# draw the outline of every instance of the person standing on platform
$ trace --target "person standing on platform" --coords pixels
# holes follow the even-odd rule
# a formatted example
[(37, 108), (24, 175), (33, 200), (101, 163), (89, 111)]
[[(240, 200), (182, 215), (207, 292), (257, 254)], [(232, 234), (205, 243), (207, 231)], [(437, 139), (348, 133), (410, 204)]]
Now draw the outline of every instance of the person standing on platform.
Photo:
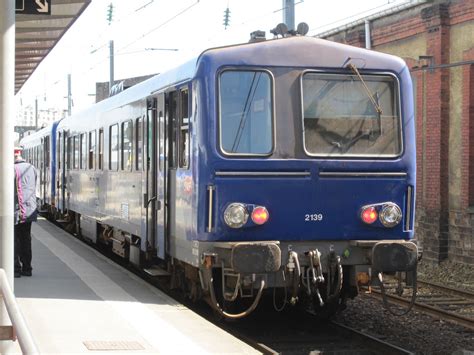
[(15, 156), (14, 169), (15, 179), (14, 204), (15, 208), (14, 215), (15, 219), (14, 234), (14, 277), (28, 276), (32, 276), (32, 269), (31, 262), (32, 258), (31, 241), (31, 223), (37, 220), (37, 205), (36, 196), (37, 174), (35, 167), (24, 160), (21, 154), (23, 149), (19, 148), (15, 148)]

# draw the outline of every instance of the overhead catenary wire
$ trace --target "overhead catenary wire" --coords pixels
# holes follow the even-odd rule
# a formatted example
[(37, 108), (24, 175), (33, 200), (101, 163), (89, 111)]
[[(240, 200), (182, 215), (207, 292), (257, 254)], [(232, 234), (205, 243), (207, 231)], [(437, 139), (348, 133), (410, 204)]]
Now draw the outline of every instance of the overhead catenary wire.
[[(116, 51), (116, 55), (124, 55), (141, 52), (143, 50), (138, 50), (134, 52), (124, 51), (129, 47), (140, 40), (148, 36), (182, 15), (200, 3), (200, 1), (196, 0), (196, 1), (158, 25), (157, 26), (142, 34), (134, 40), (130, 42)], [(135, 9), (130, 11), (125, 15), (121, 16), (114, 21), (114, 27), (118, 23), (130, 18), (130, 15), (139, 14), (146, 9), (150, 9), (150, 7), (155, 6), (161, 2), (153, 0), (145, 0), (140, 2)], [(281, 8), (276, 10), (272, 10), (265, 14), (260, 16), (256, 16), (245, 21), (241, 21), (240, 23), (234, 23), (232, 27), (235, 29), (249, 23), (257, 21), (263, 18), (268, 17), (277, 12), (282, 10)], [(65, 76), (51, 84), (46, 84), (43, 90), (37, 90), (37, 96), (41, 95), (60, 84), (65, 84), (67, 80)], [(108, 56), (107, 52), (107, 56), (93, 64), (88, 66), (85, 69), (78, 73), (74, 73), (75, 76), (79, 76), (96, 68), (107, 60)], [(108, 43), (107, 42), (96, 48), (92, 49), (92, 53), (96, 53), (103, 48), (107, 47)], [(367, 11), (360, 13), (361, 14), (370, 12), (383, 6), (387, 6), (387, 4), (375, 7)], [(217, 34), (215, 31), (213, 36), (210, 36), (209, 40), (215, 37)], [(400, 3), (400, 1), (391, 1), (387, 3)], [(296, 2), (296, 5), (303, 3), (303, 1)], [(347, 19), (354, 17), (355, 16), (349, 17)], [(345, 21), (343, 19), (338, 21)], [(404, 2), (408, 3), (409, 1)]]
[(152, 29), (138, 37), (135, 40), (120, 48), (117, 52), (119, 52), (125, 49), (154, 32), (185, 13), (198, 4), (200, 0), (197, 0), (196, 2), (188, 6), (179, 12)]
[[(135, 43), (139, 40), (147, 36), (151, 33), (162, 27), (170, 22), (174, 20), (199, 3), (199, 0), (197, 1), (176, 14), (162, 23), (158, 26), (143, 34), (132, 42), (121, 48), (117, 51), (115, 55), (124, 55), (142, 52), (152, 50), (177, 51), (180, 49), (174, 48), (155, 48), (153, 49), (147, 48), (140, 50), (129, 52), (121, 52), (126, 48)], [(108, 59), (108, 52), (106, 56), (93, 64), (77, 74), (75, 75), (82, 75), (87, 73), (94, 69)], [(40, 96), (42, 92), (48, 91), (58, 84), (63, 84), (67, 82), (67, 79), (58, 79), (54, 83), (46, 85), (43, 91), (41, 90), (36, 91), (36, 96)], [(155, 2), (152, 0), (147, 3), (116, 20), (115, 23), (118, 23), (132, 14), (137, 13)], [(98, 47), (89, 52), (92, 54), (109, 45), (109, 40)]]
[(372, 8), (344, 18), (316, 27), (313, 28), (309, 30), (308, 34), (312, 32), (318, 31), (318, 30), (330, 27), (330, 28), (334, 27), (332, 26), (338, 24), (342, 24), (349, 23), (351, 19), (352, 20), (354, 21), (363, 17), (363, 15), (372, 13), (374, 11), (382, 8), (386, 8), (388, 6), (393, 6), (393, 2), (400, 2), (403, 6), (403, 4), (412, 2), (414, 0), (406, 0), (404, 1), (396, 0), (392, 2), (390, 1), (385, 4), (380, 5)]

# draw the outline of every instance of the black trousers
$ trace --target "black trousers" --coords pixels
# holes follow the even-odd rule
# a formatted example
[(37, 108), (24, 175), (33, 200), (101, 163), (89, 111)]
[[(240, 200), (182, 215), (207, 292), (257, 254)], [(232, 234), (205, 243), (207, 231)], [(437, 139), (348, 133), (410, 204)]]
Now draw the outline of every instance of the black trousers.
[(26, 223), (21, 223), (14, 226), (14, 235), (15, 239), (14, 244), (14, 269), (15, 273), (23, 271), (32, 271), (31, 262), (32, 258), (31, 243), (31, 222), (24, 222)]

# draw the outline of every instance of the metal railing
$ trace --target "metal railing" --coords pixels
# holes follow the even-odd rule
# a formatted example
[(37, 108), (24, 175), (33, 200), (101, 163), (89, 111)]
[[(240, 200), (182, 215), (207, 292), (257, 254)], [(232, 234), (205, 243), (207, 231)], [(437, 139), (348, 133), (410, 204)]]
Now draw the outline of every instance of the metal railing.
[(0, 326), (0, 340), (14, 340), (18, 339), (19, 345), (23, 354), (29, 355), (32, 354), (39, 354), (39, 352), (17, 304), (13, 293), (11, 289), (4, 269), (0, 269), (0, 292), (2, 297), (8, 314), (12, 324), (12, 326)]

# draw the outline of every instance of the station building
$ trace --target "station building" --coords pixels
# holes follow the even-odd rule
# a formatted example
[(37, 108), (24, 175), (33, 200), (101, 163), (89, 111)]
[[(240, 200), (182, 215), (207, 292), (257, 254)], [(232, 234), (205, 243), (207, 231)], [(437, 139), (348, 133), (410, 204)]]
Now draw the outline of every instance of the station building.
[(366, 48), (366, 31), (369, 36), (371, 49), (399, 56), (407, 62), (412, 74), (414, 89), (417, 137), (417, 155), (416, 236), (424, 252), (423, 258), (435, 262), (447, 260), (474, 265), (474, 0), (433, 0), (429, 1), (414, 1), (321, 34), (317, 37)]

